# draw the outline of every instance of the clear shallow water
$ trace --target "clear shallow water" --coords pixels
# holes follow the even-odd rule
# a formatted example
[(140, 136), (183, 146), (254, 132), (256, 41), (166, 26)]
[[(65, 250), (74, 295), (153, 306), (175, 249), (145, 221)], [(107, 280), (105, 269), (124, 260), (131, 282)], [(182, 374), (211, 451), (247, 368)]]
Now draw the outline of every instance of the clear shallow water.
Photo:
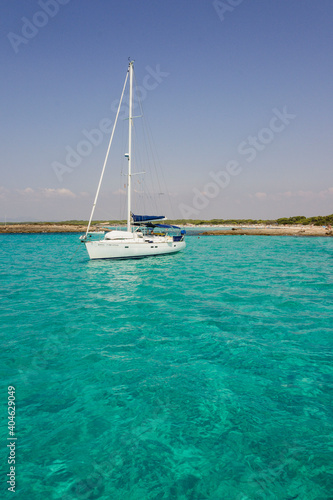
[[(323, 500), (332, 499), (332, 388), (332, 288), (333, 239), (252, 236), (188, 237), (185, 252), (170, 256), (128, 261), (88, 261), (83, 244), (70, 261), (77, 246), (78, 234), (45, 235), (7, 235), (0, 238), (2, 286), (1, 314), (2, 328), (1, 372), (3, 409), (7, 398), (7, 385), (15, 385), (17, 401), (17, 444), (16, 451), (17, 499), (29, 499), (202, 500), (292, 499)], [(1, 459), (6, 474), (8, 450), (3, 444)], [(6, 442), (8, 430), (1, 425), (2, 443)], [(4, 479), (1, 488), (7, 490)]]

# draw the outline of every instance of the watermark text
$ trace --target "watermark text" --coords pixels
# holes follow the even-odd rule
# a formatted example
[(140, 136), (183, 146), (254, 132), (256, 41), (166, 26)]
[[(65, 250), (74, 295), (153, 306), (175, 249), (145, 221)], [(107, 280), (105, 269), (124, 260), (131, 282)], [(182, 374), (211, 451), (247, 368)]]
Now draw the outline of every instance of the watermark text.
[(15, 387), (9, 385), (8, 390), (8, 426), (9, 436), (11, 436), (6, 439), (10, 442), (7, 446), (9, 454), (8, 457), (9, 473), (7, 473), (7, 484), (9, 484), (8, 490), (15, 493), (16, 481), (15, 465), (16, 463), (16, 447), (15, 426), (16, 407), (15, 402)]

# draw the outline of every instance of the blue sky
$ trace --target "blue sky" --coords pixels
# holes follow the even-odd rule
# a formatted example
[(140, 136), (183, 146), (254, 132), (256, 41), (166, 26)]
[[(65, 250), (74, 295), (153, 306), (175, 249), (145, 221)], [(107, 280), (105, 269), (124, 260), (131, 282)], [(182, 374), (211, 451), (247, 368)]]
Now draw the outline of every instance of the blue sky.
[[(0, 82), (1, 102), (1, 143), (0, 220), (57, 220), (89, 218), (91, 207), (108, 142), (107, 134), (83, 156), (75, 167), (68, 167), (65, 156), (87, 139), (86, 134), (99, 127), (103, 118), (114, 119), (114, 104), (119, 97), (125, 76), (129, 57), (134, 58), (137, 82), (144, 88), (144, 111), (152, 130), (161, 168), (167, 181), (165, 191), (170, 195), (159, 198), (161, 209), (171, 218), (272, 218), (296, 215), (325, 215), (333, 212), (332, 144), (333, 120), (332, 76), (333, 30), (333, 4), (331, 0), (214, 0), (177, 0), (159, 1), (58, 0), (20, 1), (4, 0), (2, 5), (1, 42), (2, 77)], [(95, 218), (107, 219), (124, 218), (118, 163), (115, 157), (110, 163)], [(66, 165), (69, 171), (56, 175), (56, 164)]]

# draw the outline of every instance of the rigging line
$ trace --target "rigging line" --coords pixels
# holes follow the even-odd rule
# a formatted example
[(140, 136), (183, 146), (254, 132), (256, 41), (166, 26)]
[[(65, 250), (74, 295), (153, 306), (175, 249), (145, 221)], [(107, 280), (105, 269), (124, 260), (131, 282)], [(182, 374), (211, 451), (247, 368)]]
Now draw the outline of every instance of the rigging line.
[(81, 244), (81, 242), (80, 242), (77, 248), (70, 259), (70, 263), (71, 262), (79, 248)]
[[(140, 139), (140, 135), (138, 133), (138, 128), (136, 125), (135, 121), (133, 121), (133, 150), (136, 154), (133, 154), (135, 171), (139, 172), (140, 170), (145, 171), (147, 167), (147, 161), (142, 152), (140, 148), (137, 148), (137, 144), (141, 143)], [(136, 210), (141, 209), (142, 201), (142, 196), (141, 189), (135, 189), (134, 192), (135, 196)], [(140, 102), (138, 91), (138, 86), (135, 71), (133, 71), (134, 82), (135, 86), (135, 97), (137, 102)], [(138, 184), (138, 178), (135, 183)]]
[[(150, 198), (152, 202), (152, 208), (157, 211), (157, 204), (155, 199), (152, 195), (154, 190), (152, 185), (150, 191), (148, 187), (149, 181), (149, 175), (148, 178), (148, 185), (146, 181), (143, 184), (144, 176), (140, 176), (136, 181), (136, 189), (134, 189), (134, 195), (137, 211), (143, 203), (143, 208), (145, 211), (145, 200)], [(133, 163), (136, 171), (144, 170), (148, 167), (149, 169), (149, 158), (143, 158), (140, 148), (136, 148), (137, 144), (141, 142), (137, 132), (138, 132), (137, 128), (134, 124), (133, 129), (133, 151), (135, 151), (134, 159)], [(138, 184), (140, 184), (140, 188), (139, 189)], [(141, 185), (140, 183), (141, 178)]]
[[(136, 75), (134, 74), (136, 90), (136, 95), (137, 99), (140, 109), (141, 116), (143, 119), (144, 115), (141, 99), (139, 98), (138, 91), (139, 90), (138, 87), (136, 77)], [(147, 149), (146, 137), (143, 133), (143, 138), (145, 147), (145, 151), (147, 160), (149, 159), (148, 148)], [(143, 132), (144, 132), (144, 127), (142, 127)]]
[[(150, 131), (149, 125), (145, 117), (145, 112), (144, 114), (142, 102), (138, 95), (137, 94), (137, 98), (139, 105), (141, 114), (143, 119), (142, 124), (143, 122), (143, 129), (146, 135), (144, 135), (146, 150), (148, 151), (146, 140), (146, 136), (148, 138), (152, 159), (159, 190), (159, 192), (161, 192), (161, 188), (160, 183), (158, 170), (156, 166), (157, 164), (155, 160), (155, 154), (156, 154), (154, 150), (153, 145), (152, 135)], [(135, 80), (136, 88), (137, 86), (138, 88), (136, 78)]]
[[(157, 192), (161, 192), (162, 190), (161, 183), (157, 166), (156, 160), (155, 158), (153, 144), (150, 136), (149, 135), (149, 130), (147, 124), (147, 122), (144, 118), (143, 123), (144, 121), (145, 133), (148, 140), (150, 154), (152, 158), (152, 167), (153, 165), (152, 175), (153, 179), (154, 177), (156, 178), (156, 182)], [(155, 204), (157, 207), (157, 200), (155, 200)]]
[(149, 145), (151, 151), (155, 173), (156, 178), (157, 180), (159, 193), (160, 192), (162, 191), (161, 185), (160, 176), (157, 166), (156, 157), (155, 159), (156, 154), (154, 146), (154, 142), (150, 131), (148, 122), (144, 119), (143, 121), (147, 136)]
[(122, 212), (123, 207), (122, 200), (122, 192), (124, 188), (123, 185), (124, 185), (123, 176), (122, 170), (121, 170), (119, 178), (119, 182), (118, 197), (119, 195), (118, 204), (118, 218), (120, 221)]
[[(138, 91), (139, 91), (135, 74), (134, 73), (135, 80), (137, 101), (139, 105), (140, 109), (141, 117), (143, 118), (142, 122), (142, 130), (143, 140), (148, 167), (151, 164), (153, 167), (153, 169), (150, 168), (151, 174), (151, 179), (150, 179), (152, 191), (154, 190), (154, 182), (156, 177), (156, 182), (158, 186), (158, 191), (161, 192), (161, 188), (158, 170), (156, 167), (156, 162), (154, 156), (154, 152), (149, 135), (149, 127), (147, 126), (147, 122), (143, 108), (142, 101), (139, 96)], [(149, 183), (149, 178), (147, 183)]]
[[(157, 177), (159, 171), (162, 178), (162, 183), (166, 191), (171, 214), (173, 214), (173, 219), (174, 217), (174, 210), (170, 195), (170, 194), (167, 183), (165, 179), (164, 171), (161, 167), (161, 163), (159, 157), (153, 138), (153, 136), (150, 129), (149, 123), (145, 120), (145, 124), (147, 128), (147, 134), (151, 142), (151, 146), (153, 153), (156, 157), (157, 161), (155, 162), (157, 163), (159, 167), (157, 170)], [(163, 190), (160, 185), (160, 180), (159, 182), (159, 188), (160, 186), (159, 192), (163, 192)]]
[(141, 184), (140, 184), (142, 191), (141, 203), (142, 205), (142, 212), (145, 213), (146, 211), (146, 207), (145, 200), (146, 202), (145, 191), (145, 180), (143, 175), (141, 178)]
[(92, 210), (87, 229), (85, 236), (86, 237), (87, 237), (90, 227), (92, 219), (96, 205), (100, 189), (107, 161), (109, 154), (110, 149), (114, 134), (120, 110), (127, 81), (128, 77), (129, 71), (127, 71), (125, 80), (120, 100), (115, 120), (113, 128), (108, 147), (106, 155), (103, 166), (101, 175), (96, 194)]
[[(125, 196), (127, 188), (127, 176), (125, 172), (126, 169), (125, 164), (125, 158), (123, 155), (120, 165), (120, 169), (119, 192), (119, 201), (118, 205), (119, 211), (119, 220), (122, 220), (123, 215), (126, 213), (126, 201), (127, 201)], [(128, 150), (127, 140), (127, 136), (125, 137), (125, 128), (123, 125), (121, 128), (121, 151)]]
[[(162, 170), (156, 147), (153, 138), (148, 122), (145, 117), (142, 104), (141, 99), (138, 98), (138, 102), (140, 107), (140, 111), (143, 119), (143, 124), (146, 130), (146, 134), (144, 137), (146, 140), (147, 135), (151, 153), (152, 159), (158, 186), (159, 194), (164, 190), (168, 191), (167, 192), (167, 196), (172, 215), (174, 215), (173, 205), (172, 204), (170, 194), (165, 178), (163, 170)], [(162, 183), (165, 189), (162, 189), (161, 187), (160, 174), (162, 178)], [(136, 78), (134, 73), (136, 88), (137, 84)], [(148, 150), (147, 145), (145, 141), (146, 150)], [(159, 168), (156, 167), (158, 163)], [(157, 159), (156, 162), (155, 155)]]
[[(148, 135), (145, 129), (143, 120), (141, 123), (141, 130), (142, 141), (139, 140), (138, 129), (133, 121), (133, 135), (134, 139), (133, 144), (133, 148), (136, 152), (135, 157), (136, 166), (139, 171), (141, 166), (143, 171), (148, 168), (150, 172), (150, 177), (149, 175), (146, 183), (145, 181), (143, 192), (146, 193), (146, 200), (150, 199), (151, 208), (157, 211), (157, 200), (151, 195), (154, 191), (154, 172), (155, 174), (159, 191), (161, 191), (159, 180), (156, 169), (156, 165), (154, 165), (154, 160), (152, 152), (152, 148), (148, 149), (147, 140)], [(140, 118), (144, 117), (143, 107), (139, 95), (139, 90), (135, 73), (133, 70), (135, 88), (136, 92), (135, 93), (137, 102), (139, 103), (141, 113)], [(144, 149), (142, 153), (146, 153), (143, 156), (141, 154), (141, 150), (136, 148), (136, 143), (142, 142)], [(155, 172), (149, 167), (152, 162), (155, 168)], [(139, 197), (136, 192), (135, 195), (136, 203)], [(149, 190), (149, 184), (151, 187)]]

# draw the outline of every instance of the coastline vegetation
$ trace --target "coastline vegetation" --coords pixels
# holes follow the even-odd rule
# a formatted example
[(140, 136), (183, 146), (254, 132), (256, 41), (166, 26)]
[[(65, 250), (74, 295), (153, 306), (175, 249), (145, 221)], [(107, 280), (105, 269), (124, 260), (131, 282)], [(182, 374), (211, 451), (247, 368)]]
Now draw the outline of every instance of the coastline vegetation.
[(333, 214), (325, 216), (316, 216), (308, 218), (304, 216), (295, 216), (287, 218), (280, 218), (272, 220), (262, 219), (257, 220), (253, 219), (223, 219), (201, 220), (181, 220), (171, 221), (171, 223), (177, 223), (180, 225), (186, 223), (196, 225), (218, 225), (222, 226), (227, 225), (285, 225), (289, 226), (292, 225), (304, 225), (325, 226), (329, 224), (332, 225), (333, 223)]
[[(262, 219), (215, 219), (207, 220), (187, 219), (167, 220), (165, 223), (177, 225), (183, 225), (190, 224), (196, 226), (217, 225), (215, 226), (244, 225), (284, 225), (288, 226), (295, 225), (309, 225), (320, 226), (333, 225), (333, 214), (325, 216), (315, 216), (311, 217), (299, 216), (295, 216), (287, 218), (280, 218), (272, 220)], [(0, 222), (0, 225), (16, 225), (20, 224), (39, 225), (48, 225), (52, 226), (57, 225), (62, 226), (60, 225), (86, 226), (89, 222), (86, 220), (70, 220), (66, 221), (51, 222), (47, 221), (43, 222)], [(93, 221), (93, 226), (99, 225), (118, 226), (127, 224), (125, 220), (110, 220), (108, 221)]]

